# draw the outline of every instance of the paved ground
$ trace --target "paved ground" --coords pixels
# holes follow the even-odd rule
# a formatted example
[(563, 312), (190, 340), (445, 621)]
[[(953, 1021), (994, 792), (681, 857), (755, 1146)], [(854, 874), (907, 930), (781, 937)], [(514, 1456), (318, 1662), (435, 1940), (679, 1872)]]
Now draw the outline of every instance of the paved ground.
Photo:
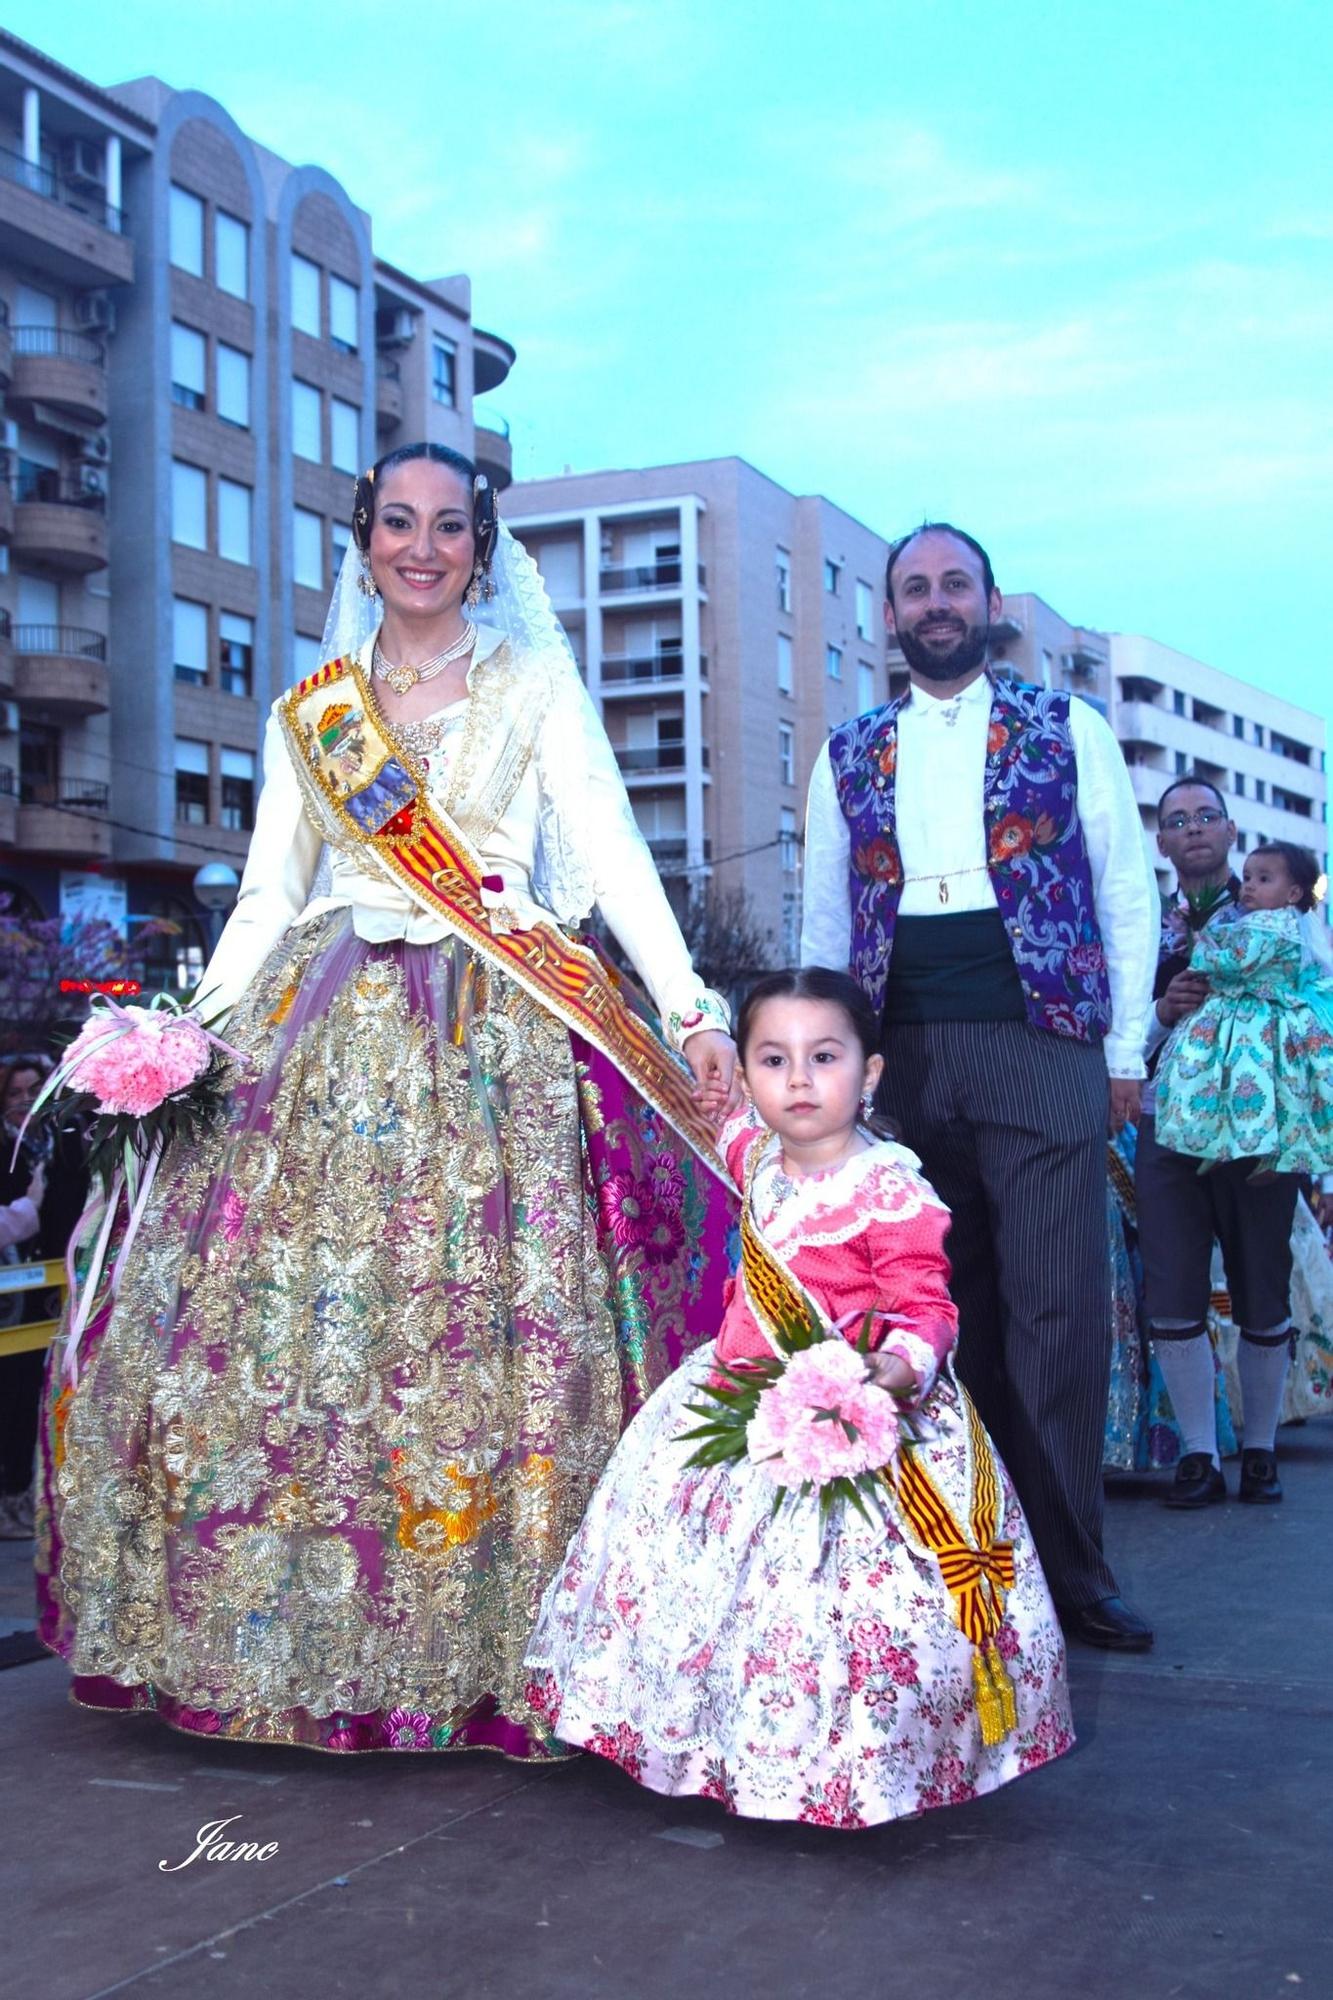
[[(345, 1760), (184, 1740), (146, 1719), (97, 1715), (67, 1706), (65, 1669), (52, 1660), (0, 1671), (0, 1907), (6, 1912), (0, 1981), (5, 2000), (92, 2000), (97, 1996), (288, 2000), (411, 1995), (417, 2000), (914, 2000), (1272, 2000), (1333, 1995), (1333, 1562), (1333, 1420), (1282, 1433), (1287, 1505), (1173, 1517), (1156, 1505), (1151, 1481), (1116, 1485), (1107, 1537), (1127, 1594), (1158, 1621), (1157, 1652), (1139, 1661), (1080, 1652), (1073, 1662), (1078, 1753), (990, 1798), (859, 1836), (734, 1822), (709, 1805), (657, 1800), (596, 1760), (537, 1770), (487, 1758)], [(279, 1845), (268, 1861), (158, 1870), (190, 1852), (200, 1824), (237, 1814), (236, 1835)], [(25, 1547), (0, 1546), (0, 1633), (31, 1623)]]

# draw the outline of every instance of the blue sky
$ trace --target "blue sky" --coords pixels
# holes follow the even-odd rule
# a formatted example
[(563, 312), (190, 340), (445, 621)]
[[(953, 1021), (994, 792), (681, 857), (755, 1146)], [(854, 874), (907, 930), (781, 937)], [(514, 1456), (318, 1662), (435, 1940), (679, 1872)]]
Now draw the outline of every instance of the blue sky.
[(1001, 586), (1038, 591), (1076, 622), (1147, 633), (1327, 714), (1333, 491), (1333, 126), (1327, 103), (1333, 12), (1322, 0), (1084, 4), (790, 0), (520, 0), (439, 8), (234, 1), (214, 12), (137, 0), (115, 9), (8, 1), (5, 25), (102, 84), (149, 72), (219, 97), (246, 130), (290, 158), (326, 165), (373, 215), (380, 253), (422, 276), (469, 271), (478, 321), (514, 340), (520, 363), (494, 402), (512, 421), (517, 476), (738, 452), (796, 491), (819, 490), (887, 535), (927, 514), (957, 517), (991, 546)]

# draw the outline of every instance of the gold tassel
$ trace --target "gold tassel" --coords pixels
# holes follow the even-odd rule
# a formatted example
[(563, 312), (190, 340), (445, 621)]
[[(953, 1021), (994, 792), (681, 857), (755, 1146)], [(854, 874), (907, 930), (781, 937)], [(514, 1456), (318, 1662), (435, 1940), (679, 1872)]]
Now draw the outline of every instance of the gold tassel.
[(975, 1700), (984, 1745), (996, 1746), (1017, 1727), (1016, 1702), (1012, 1683), (993, 1639), (988, 1639), (974, 1650), (973, 1665)]

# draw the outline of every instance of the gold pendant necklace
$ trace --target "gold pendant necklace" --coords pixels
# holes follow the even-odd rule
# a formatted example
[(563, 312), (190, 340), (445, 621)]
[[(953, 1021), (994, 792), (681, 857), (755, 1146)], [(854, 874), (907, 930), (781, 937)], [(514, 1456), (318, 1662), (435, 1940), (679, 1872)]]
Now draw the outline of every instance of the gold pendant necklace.
[(420, 665), (391, 663), (384, 655), (377, 637), (372, 662), (372, 674), (384, 680), (398, 695), (405, 695), (413, 686), (433, 679), (455, 660), (461, 657), (472, 648), (476, 638), (476, 626), (465, 619), (463, 632), (459, 639)]

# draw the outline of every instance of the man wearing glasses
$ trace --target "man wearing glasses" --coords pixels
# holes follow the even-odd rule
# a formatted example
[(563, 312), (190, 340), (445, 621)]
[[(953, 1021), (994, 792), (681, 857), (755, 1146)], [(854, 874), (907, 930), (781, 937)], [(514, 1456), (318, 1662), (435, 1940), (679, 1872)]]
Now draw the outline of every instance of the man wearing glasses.
[(1229, 860), (1237, 832), (1220, 791), (1209, 782), (1187, 775), (1169, 786), (1159, 802), (1158, 848), (1176, 870), (1177, 892), (1165, 911), (1147, 1053), (1150, 1071), (1138, 1133), (1136, 1175), (1139, 1246), (1144, 1268), (1146, 1309), (1155, 1353), (1182, 1433), (1183, 1451), (1165, 1505), (1194, 1510), (1226, 1498), (1217, 1444), (1213, 1353), (1206, 1329), (1214, 1237), (1220, 1242), (1239, 1338), (1238, 1357), (1246, 1441), (1239, 1497), (1248, 1503), (1271, 1503), (1282, 1499), (1272, 1448), (1289, 1360), (1291, 1236), (1299, 1184), (1296, 1175), (1256, 1176), (1252, 1160), (1222, 1162), (1201, 1173), (1198, 1160), (1160, 1148), (1155, 1137), (1153, 1068), (1165, 1038), (1207, 995), (1207, 981), (1188, 969), (1193, 936), (1202, 927), (1232, 920), (1240, 887)]

